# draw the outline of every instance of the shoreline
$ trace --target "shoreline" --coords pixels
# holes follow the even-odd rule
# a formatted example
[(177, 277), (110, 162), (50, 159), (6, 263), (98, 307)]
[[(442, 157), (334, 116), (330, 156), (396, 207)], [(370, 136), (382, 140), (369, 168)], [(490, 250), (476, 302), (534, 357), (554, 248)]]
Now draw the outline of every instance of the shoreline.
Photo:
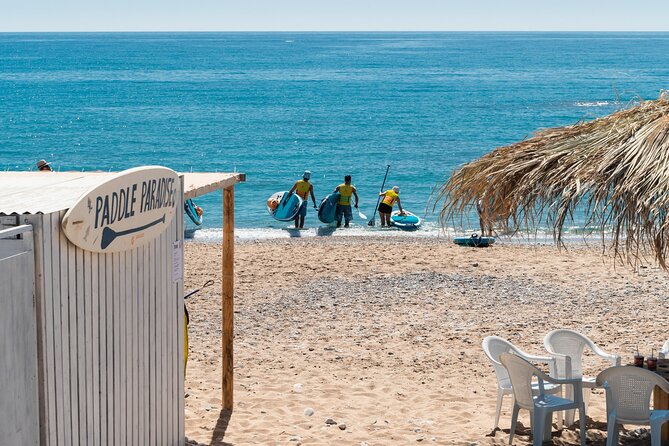
[[(440, 239), (339, 237), (242, 242), (236, 245), (235, 342), (235, 404), (232, 414), (220, 416), (220, 244), (187, 243), (185, 247), (185, 290), (197, 288), (210, 277), (217, 283), (188, 300), (191, 347), (186, 382), (186, 434), (191, 440), (206, 444), (320, 444), (386, 445), (422, 442), (433, 444), (507, 444), (511, 402), (505, 398), (499, 431), (492, 432), (496, 389), (494, 374), (481, 349), (482, 338), (490, 334), (505, 337), (529, 353), (542, 354), (544, 334), (555, 328), (572, 328), (588, 335), (602, 348), (629, 360), (637, 342), (644, 352), (662, 345), (667, 335), (663, 327), (654, 323), (656, 314), (666, 309), (669, 275), (656, 267), (615, 267), (594, 249), (579, 245), (559, 252), (555, 246), (500, 245), (489, 248), (463, 248)], [(605, 420), (603, 393), (592, 393), (587, 415), (597, 422)], [(528, 444), (528, 414), (521, 412), (518, 444)], [(579, 436), (572, 430), (563, 430), (560, 442), (577, 445)], [(589, 439), (605, 438), (599, 422), (588, 431)], [(607, 365), (588, 359), (585, 372), (594, 373)]]

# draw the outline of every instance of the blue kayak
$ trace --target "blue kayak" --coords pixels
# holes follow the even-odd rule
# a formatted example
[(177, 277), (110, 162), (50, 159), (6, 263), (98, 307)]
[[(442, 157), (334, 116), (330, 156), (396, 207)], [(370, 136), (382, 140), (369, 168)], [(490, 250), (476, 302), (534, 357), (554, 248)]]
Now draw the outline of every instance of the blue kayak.
[(471, 236), (465, 237), (454, 237), (454, 243), (461, 246), (478, 247), (488, 247), (495, 243), (495, 237), (488, 237), (480, 236), (477, 234), (472, 234)]

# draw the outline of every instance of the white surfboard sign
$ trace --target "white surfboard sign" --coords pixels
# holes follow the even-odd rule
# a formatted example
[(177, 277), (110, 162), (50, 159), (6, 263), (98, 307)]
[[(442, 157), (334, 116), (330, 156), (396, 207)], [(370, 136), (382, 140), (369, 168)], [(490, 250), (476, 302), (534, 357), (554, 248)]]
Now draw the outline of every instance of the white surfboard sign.
[(178, 173), (170, 169), (158, 166), (146, 166), (123, 171), (108, 181), (95, 187), (82, 196), (76, 204), (68, 210), (62, 220), (63, 231), (71, 242), (83, 249), (90, 251), (104, 253), (120, 252), (142, 246), (160, 235), (171, 222), (176, 211), (177, 195), (180, 190)]

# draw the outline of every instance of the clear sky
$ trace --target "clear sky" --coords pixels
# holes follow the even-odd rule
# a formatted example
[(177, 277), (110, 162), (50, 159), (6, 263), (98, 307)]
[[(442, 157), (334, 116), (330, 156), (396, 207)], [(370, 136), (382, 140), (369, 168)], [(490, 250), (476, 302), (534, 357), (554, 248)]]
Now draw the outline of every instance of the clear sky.
[(353, 31), (357, 30), (420, 31), (502, 30), (559, 31), (669, 31), (669, 0), (316, 0), (0, 0), (0, 32), (33, 31)]

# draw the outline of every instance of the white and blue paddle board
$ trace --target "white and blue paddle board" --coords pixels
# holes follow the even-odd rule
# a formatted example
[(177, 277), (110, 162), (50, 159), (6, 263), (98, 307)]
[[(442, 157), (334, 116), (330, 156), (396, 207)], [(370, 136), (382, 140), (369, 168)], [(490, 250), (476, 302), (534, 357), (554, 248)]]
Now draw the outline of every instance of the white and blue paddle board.
[(477, 234), (472, 234), (471, 236), (467, 236), (457, 237), (454, 238), (454, 243), (461, 246), (478, 247), (487, 247), (495, 243), (495, 237), (488, 237), (480, 236)]
[(401, 229), (408, 230), (414, 230), (419, 228), (422, 222), (421, 218), (414, 214), (405, 210), (402, 215), (399, 210), (396, 211), (392, 212), (391, 217), (391, 224)]
[[(290, 221), (294, 219), (300, 208), (303, 202), (302, 198), (296, 194), (285, 191), (274, 193), (267, 201), (267, 210), (270, 215), (277, 220), (282, 221)], [(275, 209), (272, 205), (276, 205)]]
[(335, 192), (331, 194), (326, 196), (321, 202), (319, 206), (318, 213), (318, 217), (321, 222), (328, 224), (333, 223), (336, 219), (336, 212), (337, 204), (339, 200), (340, 196), (339, 192)]

